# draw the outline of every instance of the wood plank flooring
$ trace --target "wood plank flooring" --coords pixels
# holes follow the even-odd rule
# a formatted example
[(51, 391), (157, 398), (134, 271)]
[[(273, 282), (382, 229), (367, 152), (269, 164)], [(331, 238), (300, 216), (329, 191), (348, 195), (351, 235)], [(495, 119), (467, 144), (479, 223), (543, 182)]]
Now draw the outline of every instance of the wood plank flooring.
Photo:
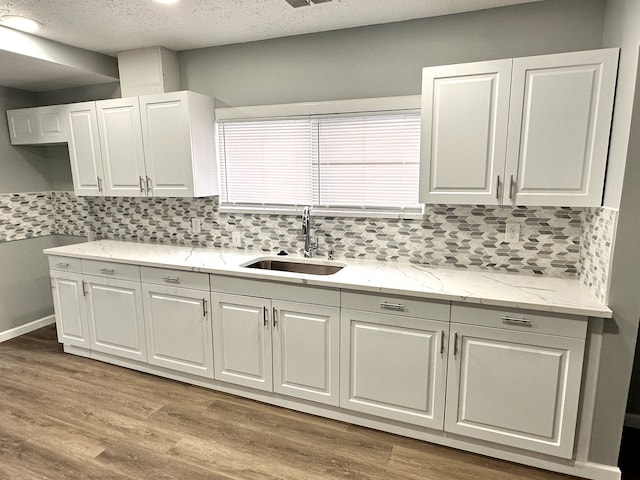
[(313, 416), (287, 410), (63, 353), (55, 338), (55, 327), (51, 326), (0, 344), (0, 480), (79, 479), (274, 480), (315, 480), (354, 479), (389, 480), (557, 480), (573, 478)]

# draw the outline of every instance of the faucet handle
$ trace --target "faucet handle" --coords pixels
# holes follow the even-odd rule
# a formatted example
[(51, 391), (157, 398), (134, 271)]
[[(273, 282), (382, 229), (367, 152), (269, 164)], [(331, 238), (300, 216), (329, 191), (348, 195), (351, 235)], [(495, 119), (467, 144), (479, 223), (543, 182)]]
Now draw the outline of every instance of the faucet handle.
[(327, 252), (327, 259), (329, 260), (333, 260), (334, 254), (334, 250), (331, 248), (329, 248)]

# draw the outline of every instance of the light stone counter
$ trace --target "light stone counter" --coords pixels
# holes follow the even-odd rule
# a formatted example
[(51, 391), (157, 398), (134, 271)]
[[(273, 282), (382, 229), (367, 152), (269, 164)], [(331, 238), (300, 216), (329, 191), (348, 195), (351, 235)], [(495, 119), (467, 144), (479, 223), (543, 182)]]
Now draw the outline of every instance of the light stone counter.
[[(335, 262), (346, 265), (339, 273), (326, 276), (251, 269), (242, 266), (257, 258), (274, 256), (264, 252), (243, 251), (201, 247), (192, 247), (104, 240), (45, 249), (44, 254), (108, 261), (154, 267), (161, 267), (241, 277), (382, 293), (413, 296), (428, 299), (437, 299), (485, 305), (608, 318), (612, 316), (611, 310), (593, 297), (578, 279), (568, 279), (474, 270), (433, 267), (403, 263), (362, 261), (346, 259)], [(295, 260), (301, 258), (290, 255), (279, 259)]]

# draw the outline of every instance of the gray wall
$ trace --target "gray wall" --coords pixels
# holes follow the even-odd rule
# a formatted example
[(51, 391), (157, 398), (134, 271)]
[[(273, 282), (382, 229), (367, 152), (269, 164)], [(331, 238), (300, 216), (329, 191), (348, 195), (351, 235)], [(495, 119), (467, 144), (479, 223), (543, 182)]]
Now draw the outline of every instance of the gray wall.
[[(41, 253), (43, 248), (59, 245), (68, 239), (52, 236), (33, 239), (0, 243), (0, 268), (3, 273), (0, 277), (0, 332), (4, 331), (53, 313), (46, 258)], [(9, 88), (0, 87), (0, 167), (0, 194), (9, 193), (51, 191), (71, 184), (70, 165), (66, 147), (15, 147), (10, 145), (5, 110), (38, 105), (37, 94)]]
[(605, 0), (550, 0), (534, 3), (456, 15), (241, 44), (186, 51), (178, 53), (181, 87), (217, 98), (222, 104), (236, 106), (416, 94), (420, 93), (422, 66), (601, 48)]

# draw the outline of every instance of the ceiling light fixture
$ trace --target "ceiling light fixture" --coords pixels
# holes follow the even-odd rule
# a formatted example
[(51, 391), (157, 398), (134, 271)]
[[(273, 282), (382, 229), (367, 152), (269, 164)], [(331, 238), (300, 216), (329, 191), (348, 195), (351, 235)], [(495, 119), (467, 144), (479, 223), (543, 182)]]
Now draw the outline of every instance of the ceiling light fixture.
[(332, 1), (333, 0), (285, 0), (288, 4), (295, 8), (310, 6), (315, 4), (324, 3)]
[(173, 4), (178, 2), (178, 0), (153, 0), (157, 3), (166, 4)]
[(5, 15), (0, 18), (0, 24), (8, 27), (26, 32), (32, 33), (40, 29), (41, 25), (40, 23), (32, 19), (25, 17), (13, 15)]

